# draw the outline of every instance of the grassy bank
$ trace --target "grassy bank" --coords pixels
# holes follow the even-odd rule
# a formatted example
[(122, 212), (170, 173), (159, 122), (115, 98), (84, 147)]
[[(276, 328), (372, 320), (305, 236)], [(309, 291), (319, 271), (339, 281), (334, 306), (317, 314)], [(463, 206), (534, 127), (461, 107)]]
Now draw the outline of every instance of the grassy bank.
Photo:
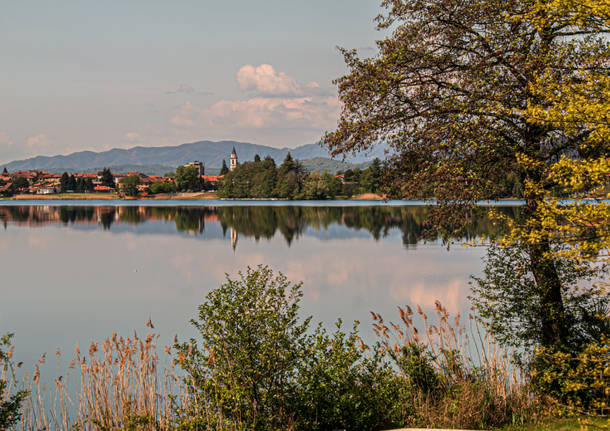
[[(163, 193), (135, 198), (122, 198), (116, 193), (64, 193), (45, 195), (22, 194), (7, 198), (2, 198), (2, 200), (13, 200), (17, 201), (28, 200), (117, 200), (121, 199), (126, 200), (183, 200), (187, 201), (198, 200), (215, 200), (219, 198), (216, 192), (202, 192), (186, 193), (181, 193), (169, 194)], [(373, 200), (380, 201), (385, 199), (383, 196), (371, 193), (366, 193), (353, 196), (349, 198), (342, 198), (346, 200)]]
[(3, 200), (74, 200), (114, 200), (118, 199), (118, 195), (115, 193), (59, 193), (57, 194), (41, 195), (25, 194), (21, 194), (6, 198)]
[(498, 429), (498, 431), (570, 431), (583, 429), (587, 429), (591, 431), (597, 430), (608, 429), (610, 428), (610, 418), (603, 418), (579, 417), (581, 418), (559, 419), (542, 421), (538, 423), (520, 426), (508, 426)]

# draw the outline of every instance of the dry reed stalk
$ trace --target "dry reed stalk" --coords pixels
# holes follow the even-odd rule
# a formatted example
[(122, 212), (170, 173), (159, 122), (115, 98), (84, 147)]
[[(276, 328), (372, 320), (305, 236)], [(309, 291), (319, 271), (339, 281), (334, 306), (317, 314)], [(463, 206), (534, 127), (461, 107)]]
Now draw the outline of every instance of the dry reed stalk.
[[(512, 364), (509, 353), (501, 349), (486, 325), (482, 326), (470, 313), (468, 317), (468, 326), (462, 323), (460, 314), (453, 317), (440, 302), (436, 301), (434, 306), (435, 320), (430, 322), (426, 314), (418, 304), (417, 311), (424, 328), (422, 337), (413, 319), (413, 313), (408, 305), (404, 308), (397, 307), (401, 323), (390, 322), (387, 326), (379, 314), (371, 312), (374, 331), (381, 341), (381, 353), (392, 352), (397, 359), (411, 351), (413, 345), (424, 352), (435, 372), (445, 383), (446, 391), (440, 395), (416, 389), (410, 393), (412, 403), (416, 410), (417, 419), (413, 425), (425, 426), (476, 427), (481, 414), (505, 415), (529, 409), (532, 402), (531, 397), (526, 388), (526, 383), (519, 369)], [(483, 406), (490, 403), (484, 396), (490, 397), (494, 410), (489, 412), (481, 412), (477, 406)], [(410, 377), (401, 369), (405, 380)]]
[(134, 332), (133, 336), (124, 338), (114, 334), (102, 343), (91, 343), (87, 354), (82, 355), (77, 344), (75, 355), (64, 375), (60, 369), (61, 351), (57, 351), (57, 377), (49, 388), (41, 383), (40, 367), (45, 361), (44, 355), (36, 366), (32, 379), (26, 372), (21, 385), (31, 392), (24, 403), (22, 420), (15, 429), (24, 431), (45, 430), (70, 430), (76, 427), (82, 430), (113, 430), (135, 428), (146, 430), (164, 430), (172, 428), (176, 418), (175, 405), (197, 405), (178, 374), (171, 357), (173, 350), (165, 345), (167, 368), (161, 369), (156, 347), (159, 335), (148, 334), (142, 339)]

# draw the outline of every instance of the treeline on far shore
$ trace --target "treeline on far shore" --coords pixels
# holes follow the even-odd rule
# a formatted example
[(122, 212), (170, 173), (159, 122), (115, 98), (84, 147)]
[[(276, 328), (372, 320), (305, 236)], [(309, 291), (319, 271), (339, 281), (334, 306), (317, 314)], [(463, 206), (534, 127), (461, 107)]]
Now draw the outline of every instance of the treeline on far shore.
[(270, 156), (262, 160), (258, 155), (251, 161), (240, 164), (233, 171), (227, 172), (218, 184), (218, 196), (222, 198), (271, 198), (316, 200), (333, 199), (337, 197), (349, 197), (356, 194), (365, 193), (377, 193), (380, 188), (381, 164), (380, 159), (375, 159), (369, 167), (363, 170), (357, 169), (340, 172), (336, 175), (325, 172), (316, 171), (308, 173), (300, 162), (293, 159), (289, 152), (280, 166), (276, 166), (275, 162)]

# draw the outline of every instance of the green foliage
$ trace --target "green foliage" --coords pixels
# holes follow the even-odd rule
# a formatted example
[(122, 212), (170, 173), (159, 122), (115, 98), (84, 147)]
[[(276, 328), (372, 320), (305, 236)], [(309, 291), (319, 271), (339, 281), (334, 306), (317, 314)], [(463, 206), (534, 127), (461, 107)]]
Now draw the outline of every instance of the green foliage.
[(85, 178), (79, 177), (77, 178), (73, 175), (71, 175), (64, 171), (60, 179), (60, 192), (63, 193), (70, 191), (77, 192), (92, 192), (94, 188), (93, 182), (91, 178)]
[[(566, 346), (577, 329), (568, 307), (571, 299), (563, 295), (570, 290), (559, 271), (564, 258), (590, 262), (594, 271), (610, 245), (610, 206), (607, 194), (610, 171), (607, 118), (610, 83), (607, 66), (610, 55), (608, 5), (597, 0), (583, 1), (506, 0), (500, 1), (454, 0), (383, 0), (386, 12), (377, 16), (378, 28), (387, 32), (385, 38), (377, 42), (378, 52), (370, 58), (361, 58), (356, 50), (342, 50), (349, 73), (336, 80), (343, 111), (336, 130), (325, 135), (324, 142), (334, 156), (370, 149), (382, 142), (392, 151), (382, 170), (387, 195), (402, 198), (433, 198), (437, 200), (435, 228), (450, 236), (470, 222), (468, 211), (478, 200), (496, 198), (509, 192), (526, 201), (523, 217), (513, 222), (499, 217), (497, 223), (507, 228), (500, 244), (520, 247), (527, 252), (534, 285), (527, 297), (534, 300), (540, 314), (537, 339), (545, 346)], [(554, 195), (576, 199), (596, 199), (569, 204), (550, 198)], [(361, 183), (368, 183), (363, 173)]]
[(189, 191), (194, 192), (203, 190), (204, 185), (203, 180), (199, 177), (197, 169), (193, 166), (185, 167), (187, 166), (180, 166), (176, 169), (175, 180), (178, 191), (184, 192)]
[[(544, 320), (549, 314), (542, 299), (545, 294), (535, 279), (528, 250), (518, 246), (502, 247), (492, 244), (488, 249), (485, 266), (482, 276), (473, 278), (473, 294), (470, 298), (482, 318), (490, 322), (492, 331), (497, 340), (507, 346), (516, 348), (518, 352), (525, 352), (529, 357), (535, 346), (544, 344), (543, 335), (540, 328), (544, 326)], [(581, 283), (607, 271), (604, 267), (592, 268), (590, 264), (582, 263), (569, 259), (557, 260), (555, 267), (561, 283), (561, 295), (565, 322), (570, 331), (561, 349), (577, 350), (596, 340), (600, 340), (602, 335), (610, 332), (610, 322), (604, 318), (610, 311), (610, 299), (599, 285)]]
[(381, 173), (381, 163), (379, 159), (375, 158), (371, 166), (363, 170), (360, 175), (360, 179), (361, 191), (364, 193), (377, 193), (380, 187)]
[(60, 191), (61, 193), (65, 193), (70, 190), (74, 190), (74, 187), (72, 183), (73, 177), (66, 172), (64, 172), (61, 177), (60, 180)]
[(227, 166), (226, 162), (223, 158), (222, 165), (222, 167), (221, 167), (219, 175), (222, 176), (226, 175), (229, 171), (228, 167)]
[(326, 430), (330, 429), (371, 430), (398, 424), (400, 408), (396, 400), (400, 390), (399, 381), (389, 367), (382, 363), (379, 355), (368, 358), (355, 329), (349, 334), (342, 333), (339, 322), (336, 333), (329, 334), (319, 326), (312, 334), (308, 334), (310, 318), (299, 319), (299, 303), (302, 296), (301, 284), (290, 283), (282, 273), (276, 276), (268, 267), (260, 266), (239, 274), (239, 280), (227, 279), (226, 283), (206, 296), (206, 302), (199, 306), (199, 319), (191, 321), (201, 336), (201, 344), (194, 339), (178, 346), (178, 360), (187, 374), (184, 381), (196, 395), (197, 405), (187, 406), (180, 416), (186, 418), (182, 426), (189, 429), (198, 426), (210, 429), (260, 430), (296, 429), (301, 430)]
[(137, 196), (139, 191), (137, 187), (141, 184), (141, 180), (138, 174), (134, 174), (128, 176), (121, 179), (120, 184), (121, 191), (128, 196)]
[(114, 178), (109, 168), (103, 168), (101, 178), (101, 185), (104, 186), (111, 187), (115, 187)]
[(292, 284), (281, 274), (276, 277), (268, 267), (260, 267), (256, 270), (249, 269), (236, 280), (227, 279), (226, 283), (206, 296), (206, 302), (199, 306), (199, 317), (191, 322), (201, 335), (201, 346), (193, 339), (190, 343), (179, 346), (183, 354), (189, 353), (182, 365), (188, 375), (186, 382), (193, 385), (203, 403), (201, 410), (215, 409), (220, 421), (215, 427), (239, 422), (243, 424), (243, 429), (280, 429), (287, 426), (293, 419), (289, 406), (291, 395), (290, 384), (294, 379), (298, 362), (302, 356), (309, 318), (302, 322), (298, 318), (299, 301), (302, 295), (299, 284)]
[[(21, 419), (21, 404), (28, 394), (25, 390), (18, 391), (13, 394), (9, 393), (14, 386), (10, 383), (15, 381), (13, 366), (11, 360), (12, 355), (11, 342), (12, 334), (5, 334), (0, 339), (0, 407), (0, 431), (8, 430)], [(5, 380), (4, 376), (8, 377), (11, 380)]]
[(12, 180), (12, 187), (16, 193), (17, 192), (27, 190), (30, 184), (26, 177), (17, 177)]
[[(226, 173), (219, 185), (218, 196), (225, 198), (263, 198), (304, 199), (325, 199), (332, 198), (340, 192), (340, 182), (328, 174), (324, 174), (323, 177), (318, 174), (308, 177), (305, 173), (303, 166), (288, 153), (284, 161), (280, 166), (276, 167), (274, 160), (270, 157), (240, 164), (234, 171)], [(309, 184), (307, 193), (305, 189), (305, 184)]]
[(376, 430), (397, 427), (404, 423), (404, 407), (399, 400), (404, 399), (404, 386), (402, 381), (384, 361), (378, 352), (365, 351), (357, 330), (357, 321), (350, 333), (342, 332), (340, 319), (336, 325), (336, 331), (330, 334), (319, 326), (309, 341), (296, 381), (297, 400), (295, 408), (298, 414), (297, 430), (332, 430), (336, 429), (359, 430)]
[(165, 180), (161, 180), (153, 183), (150, 187), (150, 191), (152, 194), (165, 193), (175, 193), (177, 190), (176, 183), (173, 181)]
[(303, 182), (305, 174), (304, 169), (301, 164), (293, 159), (289, 152), (278, 169), (278, 179), (275, 187), (274, 194), (278, 198), (297, 199), (300, 197)]
[(601, 336), (600, 341), (592, 343), (584, 347), (578, 352), (564, 352), (551, 348), (541, 348), (537, 349), (531, 364), (531, 383), (533, 391), (550, 398), (556, 409), (555, 413), (571, 415), (580, 415), (585, 414), (607, 417), (610, 411), (610, 339), (607, 333)]
[(326, 172), (321, 173), (317, 172), (313, 172), (307, 176), (303, 185), (302, 197), (305, 199), (314, 200), (334, 199), (341, 191), (341, 181), (334, 176)]
[(416, 317), (410, 307), (399, 308), (400, 324), (386, 323), (379, 314), (372, 313), (374, 330), (380, 339), (381, 353), (391, 360), (402, 377), (404, 396), (401, 401), (406, 407), (407, 420), (405, 426), (433, 428), (488, 429), (506, 424), (530, 420), (535, 406), (531, 397), (518, 382), (519, 378), (511, 367), (508, 357), (497, 350), (497, 345), (489, 333), (478, 329), (470, 316), (470, 331), (466, 331), (465, 325), (461, 324), (459, 313), (454, 319), (438, 301), (435, 305), (436, 319), (431, 321), (419, 306), (416, 313), (421, 316), (424, 332), (416, 322)]

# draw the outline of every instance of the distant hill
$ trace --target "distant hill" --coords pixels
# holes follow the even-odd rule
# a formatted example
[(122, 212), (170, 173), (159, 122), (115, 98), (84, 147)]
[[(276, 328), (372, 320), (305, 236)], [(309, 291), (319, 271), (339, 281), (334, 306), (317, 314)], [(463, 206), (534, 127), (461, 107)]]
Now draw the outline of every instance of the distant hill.
[(339, 171), (343, 171), (356, 168), (363, 169), (367, 168), (371, 163), (370, 161), (359, 163), (352, 163), (321, 157), (316, 157), (309, 159), (301, 160), (302, 163), (307, 171), (310, 172), (317, 170), (322, 171), (326, 171), (333, 174)]
[[(87, 173), (96, 173), (100, 171), (105, 167), (109, 168), (114, 173), (120, 173), (137, 172), (149, 175), (164, 175), (168, 173), (174, 173), (177, 166), (151, 165), (109, 165), (111, 166), (98, 167), (86, 169), (66, 169), (60, 170), (61, 172), (76, 173), (76, 172)], [(326, 171), (333, 174), (339, 171), (344, 170), (357, 168), (364, 169), (372, 163), (371, 161), (359, 163), (351, 163), (333, 159), (320, 157), (310, 159), (300, 160), (304, 167), (308, 172), (317, 171)], [(220, 168), (209, 167), (205, 166), (205, 175), (219, 175)]]
[[(51, 172), (78, 171), (82, 172), (96, 170), (101, 167), (131, 167), (134, 171), (138, 167), (156, 167), (152, 173), (162, 174), (176, 167), (191, 161), (198, 160), (203, 162), (206, 168), (217, 169), (221, 167), (223, 158), (228, 163), (231, 150), (235, 147), (239, 160), (244, 161), (252, 160), (257, 153), (262, 158), (270, 155), (279, 165), (289, 151), (295, 159), (304, 160), (318, 158), (329, 158), (328, 151), (317, 144), (309, 144), (294, 148), (277, 148), (261, 145), (232, 141), (200, 141), (176, 146), (154, 147), (135, 147), (128, 149), (113, 149), (101, 152), (83, 151), (66, 155), (48, 156), (39, 156), (23, 160), (13, 161), (0, 166), (5, 167), (10, 171), (33, 169), (39, 169)], [(351, 163), (360, 163), (371, 160), (375, 157), (383, 157), (383, 149), (379, 148), (375, 153), (368, 155), (361, 154), (349, 157), (345, 160)]]

